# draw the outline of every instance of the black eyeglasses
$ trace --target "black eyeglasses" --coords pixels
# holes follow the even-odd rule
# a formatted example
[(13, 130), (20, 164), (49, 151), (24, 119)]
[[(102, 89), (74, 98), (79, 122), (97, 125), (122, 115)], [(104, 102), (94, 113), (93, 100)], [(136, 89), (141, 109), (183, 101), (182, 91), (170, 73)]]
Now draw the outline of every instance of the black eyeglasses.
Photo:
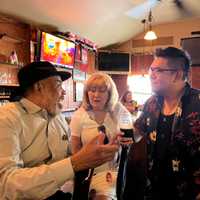
[(176, 72), (177, 70), (178, 69), (166, 68), (162, 68), (156, 67), (154, 68), (150, 67), (149, 69), (149, 73), (162, 74), (160, 73), (167, 72)]

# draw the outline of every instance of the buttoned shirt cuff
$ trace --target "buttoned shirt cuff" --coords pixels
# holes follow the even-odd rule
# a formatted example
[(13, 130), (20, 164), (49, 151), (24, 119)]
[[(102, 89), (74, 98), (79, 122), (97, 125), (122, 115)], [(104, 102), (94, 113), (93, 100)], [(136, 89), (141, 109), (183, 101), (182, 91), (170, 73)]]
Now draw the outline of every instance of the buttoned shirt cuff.
[(60, 185), (67, 181), (68, 180), (73, 179), (74, 177), (74, 171), (71, 163), (71, 159), (69, 158), (65, 158), (67, 159), (64, 159), (60, 161), (58, 161), (50, 165), (51, 170), (52, 170), (56, 180), (58, 184), (59, 185)]

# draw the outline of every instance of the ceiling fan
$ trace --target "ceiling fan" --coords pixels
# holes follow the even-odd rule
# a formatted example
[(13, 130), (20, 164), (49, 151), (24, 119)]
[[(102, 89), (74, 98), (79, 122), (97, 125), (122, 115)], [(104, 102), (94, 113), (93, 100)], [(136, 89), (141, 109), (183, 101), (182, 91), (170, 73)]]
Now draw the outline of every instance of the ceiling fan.
[(131, 9), (126, 12), (126, 16), (127, 15), (130, 17), (137, 19), (142, 19), (140, 18), (145, 17), (146, 13), (148, 13), (148, 12), (156, 7), (160, 6), (164, 3), (167, 3), (174, 7), (179, 11), (181, 15), (188, 16), (192, 15), (192, 14), (188, 7), (185, 5), (184, 0), (167, 0), (169, 1), (163, 0), (147, 0), (135, 6)]

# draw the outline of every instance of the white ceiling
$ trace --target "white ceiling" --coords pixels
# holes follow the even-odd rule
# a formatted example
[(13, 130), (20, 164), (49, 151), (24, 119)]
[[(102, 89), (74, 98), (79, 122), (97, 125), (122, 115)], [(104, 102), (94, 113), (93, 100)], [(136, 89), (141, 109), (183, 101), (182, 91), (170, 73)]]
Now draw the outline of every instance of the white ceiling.
[[(30, 23), (35, 24), (41, 27), (46, 26), (54, 27), (60, 31), (65, 32), (70, 31), (94, 42), (100, 47), (125, 41), (143, 31), (143, 25), (141, 22), (142, 19), (147, 18), (150, 7), (153, 5), (152, 11), (153, 13), (153, 25), (157, 24), (179, 20), (183, 20), (189, 17), (200, 17), (200, 0), (178, 0), (184, 3), (185, 9), (182, 9), (182, 13), (175, 5), (174, 0), (96, 0), (41, 0), (0, 0), (0, 12), (9, 15), (16, 16)], [(145, 7), (141, 11), (138, 6), (142, 6), (145, 2)], [(149, 4), (153, 2), (154, 4)]]

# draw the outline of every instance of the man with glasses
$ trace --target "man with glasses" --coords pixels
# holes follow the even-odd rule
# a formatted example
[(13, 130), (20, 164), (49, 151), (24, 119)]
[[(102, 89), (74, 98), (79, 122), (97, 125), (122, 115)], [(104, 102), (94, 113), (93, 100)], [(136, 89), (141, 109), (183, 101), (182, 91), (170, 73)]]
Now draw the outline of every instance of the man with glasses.
[(188, 82), (188, 78), (190, 66), (190, 60), (187, 54), (181, 50), (173, 47), (169, 47), (165, 49), (157, 49), (155, 53), (155, 57), (153, 62), (150, 67), (149, 72), (152, 88), (154, 95), (145, 103), (143, 111), (140, 117), (135, 123), (135, 133), (143, 137), (138, 143), (133, 144), (129, 154), (128, 163), (126, 168), (127, 172), (125, 189), (123, 197), (124, 200), (129, 199), (167, 200), (182, 199), (200, 199), (200, 91), (196, 89), (191, 88)]

